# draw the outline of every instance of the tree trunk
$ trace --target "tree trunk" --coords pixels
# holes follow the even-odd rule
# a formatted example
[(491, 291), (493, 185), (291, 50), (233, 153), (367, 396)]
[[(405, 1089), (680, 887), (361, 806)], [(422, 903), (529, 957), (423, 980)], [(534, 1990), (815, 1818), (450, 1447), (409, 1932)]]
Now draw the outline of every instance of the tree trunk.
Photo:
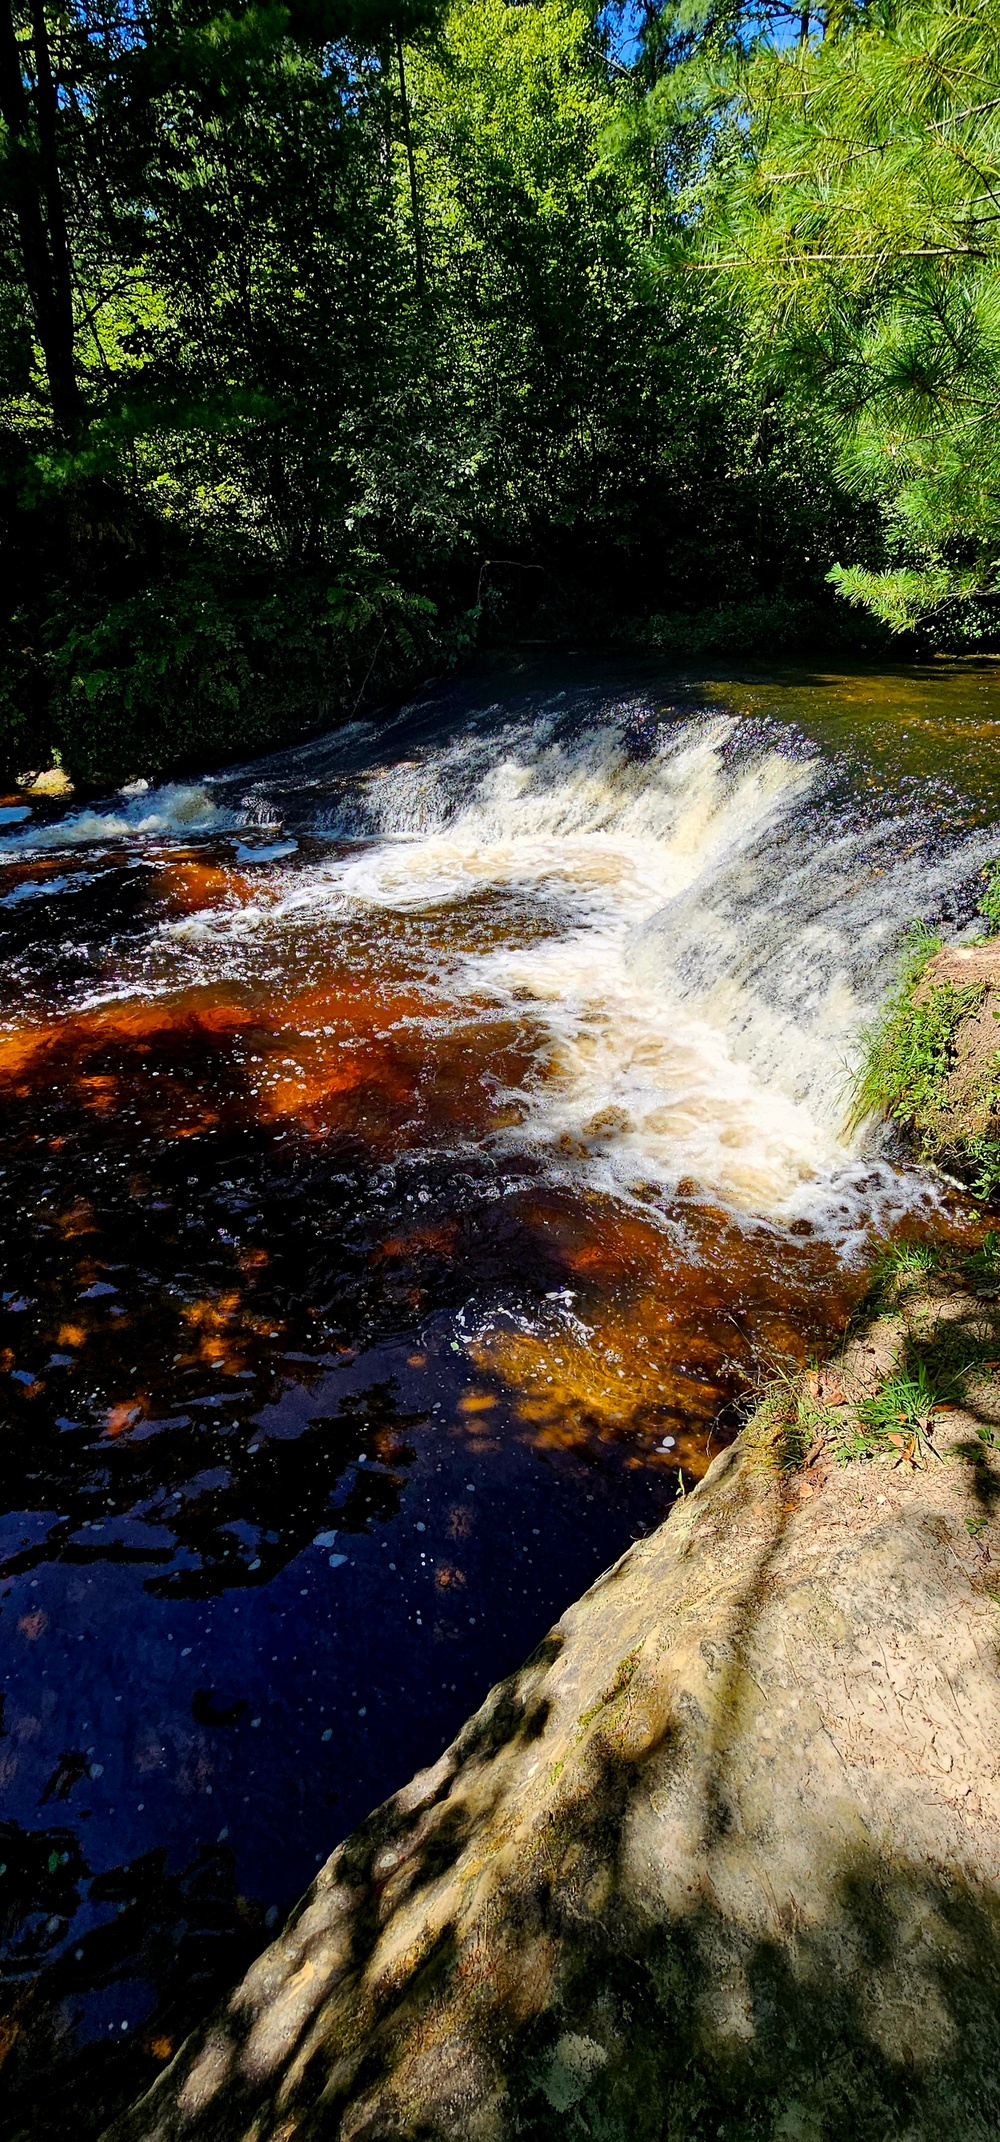
[(46, 206), (57, 344), (57, 365), (60, 381), (60, 396), (75, 432), (80, 428), (82, 410), (74, 360), (74, 323), (71, 252), (64, 210), (58, 158), (57, 116), (58, 106), (42, 0), (33, 0), (32, 19), (36, 79), (35, 100), (39, 142), (41, 188)]
[(83, 410), (75, 369), (71, 266), (58, 166), (56, 127), (57, 103), (41, 0), (33, 0), (36, 128), (32, 126), (31, 106), (25, 86), (11, 0), (0, 0), (0, 110), (9, 134), (8, 156), (13, 182), (13, 200), (24, 273), (36, 332), (44, 358), (55, 431), (66, 444), (75, 444), (82, 430)]

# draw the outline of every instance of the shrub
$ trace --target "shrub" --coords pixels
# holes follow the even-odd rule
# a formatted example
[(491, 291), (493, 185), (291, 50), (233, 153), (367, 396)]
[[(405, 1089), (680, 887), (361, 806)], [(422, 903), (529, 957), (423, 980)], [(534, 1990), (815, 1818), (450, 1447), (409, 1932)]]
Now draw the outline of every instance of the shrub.
[(997, 934), (1000, 929), (1000, 859), (990, 864), (984, 874), (985, 888), (978, 905), (978, 911), (988, 923), (990, 934)]
[(93, 784), (249, 751), (353, 711), (364, 697), (428, 666), (428, 658), (445, 652), (433, 603), (382, 579), (350, 585), (318, 577), (284, 581), (251, 576), (234, 587), (190, 566), (185, 572), (112, 603), (83, 622), (55, 619), (50, 631), (51, 735), (74, 777)]

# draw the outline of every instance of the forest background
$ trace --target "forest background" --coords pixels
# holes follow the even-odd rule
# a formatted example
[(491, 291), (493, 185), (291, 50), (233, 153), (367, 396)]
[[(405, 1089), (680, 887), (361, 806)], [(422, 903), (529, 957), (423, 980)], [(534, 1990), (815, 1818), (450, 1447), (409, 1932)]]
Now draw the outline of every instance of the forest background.
[(1000, 632), (1000, 0), (752, 0), (238, 0), (0, 0), (0, 768), (11, 775), (58, 760), (83, 782), (122, 779), (247, 750), (343, 718), (502, 636), (613, 641), (680, 656), (989, 648)]

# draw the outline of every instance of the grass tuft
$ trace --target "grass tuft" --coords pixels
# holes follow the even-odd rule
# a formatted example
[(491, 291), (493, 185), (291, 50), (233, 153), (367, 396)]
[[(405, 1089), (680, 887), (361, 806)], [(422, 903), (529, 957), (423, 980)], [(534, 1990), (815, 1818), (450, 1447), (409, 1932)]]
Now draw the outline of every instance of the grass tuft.
[(962, 1259), (961, 1268), (963, 1277), (972, 1285), (1000, 1283), (1000, 1231), (992, 1228), (987, 1231), (981, 1244), (972, 1252)]
[(899, 1463), (905, 1458), (912, 1464), (923, 1463), (929, 1455), (938, 1455), (932, 1441), (934, 1412), (941, 1400), (932, 1383), (924, 1359), (911, 1355), (906, 1365), (888, 1378), (876, 1396), (859, 1404), (856, 1409), (858, 1434), (867, 1440), (871, 1453), (897, 1451)]
[(982, 873), (985, 882), (983, 894), (978, 904), (978, 910), (987, 922), (991, 935), (996, 935), (1000, 930), (1000, 860), (995, 860)]
[(741, 1434), (741, 1450), (750, 1469), (786, 1475), (801, 1468), (817, 1435), (826, 1433), (829, 1416), (811, 1397), (803, 1384), (800, 1371), (778, 1369), (763, 1391)]
[[(898, 982), (878, 1018), (863, 1032), (861, 1059), (848, 1087), (847, 1129), (854, 1132), (869, 1116), (878, 1116), (899, 1126), (913, 1138), (921, 1158), (959, 1174), (977, 1200), (986, 1201), (1000, 1184), (1000, 1139), (991, 1133), (1000, 1114), (1000, 1051), (976, 1108), (986, 1110), (986, 1129), (964, 1126), (949, 1104), (948, 1083), (955, 1059), (955, 1039), (961, 1023), (981, 1006), (988, 991), (982, 982), (964, 986), (926, 980), (928, 965), (942, 946), (942, 939), (921, 924), (910, 932)], [(1000, 879), (996, 897), (1000, 913)]]

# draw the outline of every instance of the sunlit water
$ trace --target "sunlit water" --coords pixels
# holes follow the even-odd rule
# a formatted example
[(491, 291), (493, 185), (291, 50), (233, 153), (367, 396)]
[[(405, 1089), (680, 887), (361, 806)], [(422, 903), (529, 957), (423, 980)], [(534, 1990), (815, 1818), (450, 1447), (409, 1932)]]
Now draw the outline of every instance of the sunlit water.
[(239, 770), (69, 808), (0, 798), (3, 1479), (0, 1895), (6, 1987), (0, 2034), (9, 2134), (95, 2133), (262, 1942), (341, 1834), (444, 1744), (497, 1677), (517, 1666), (562, 1607), (645, 1530), (733, 1431), (736, 1400), (766, 1363), (821, 1347), (844, 1321), (875, 1235), (965, 1225), (946, 1189), (900, 1164), (880, 1134), (844, 1137), (845, 1078), (914, 918), (967, 928), (998, 835), (1000, 699), (990, 667), (872, 676), (689, 681), (565, 665), (559, 678), (514, 674), (431, 693), (396, 715)]

